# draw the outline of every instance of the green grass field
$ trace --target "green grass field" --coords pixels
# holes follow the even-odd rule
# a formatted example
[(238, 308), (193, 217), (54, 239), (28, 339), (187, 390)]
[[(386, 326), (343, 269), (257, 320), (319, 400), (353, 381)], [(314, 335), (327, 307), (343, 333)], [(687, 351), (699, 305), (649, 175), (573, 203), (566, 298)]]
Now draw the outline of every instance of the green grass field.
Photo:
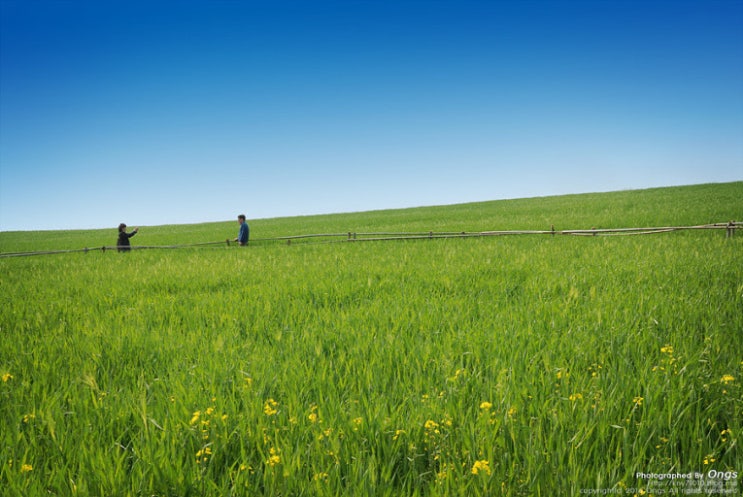
[[(3, 495), (158, 496), (290, 496), (649, 495), (743, 491), (743, 231), (729, 240), (723, 230), (699, 230), (640, 236), (584, 237), (538, 235), (460, 239), (293, 245), (258, 241), (252, 246), (81, 253), (0, 259), (0, 487)], [(743, 220), (743, 182), (308, 217), (250, 220), (252, 239), (314, 233), (381, 231), (471, 231), (513, 229), (564, 229), (686, 225)], [(109, 230), (0, 233), (0, 252), (113, 246), (116, 237), (117, 218)], [(143, 227), (133, 246), (217, 241), (236, 236), (236, 221), (198, 225)], [(692, 475), (696, 480), (647, 478), (637, 473)]]

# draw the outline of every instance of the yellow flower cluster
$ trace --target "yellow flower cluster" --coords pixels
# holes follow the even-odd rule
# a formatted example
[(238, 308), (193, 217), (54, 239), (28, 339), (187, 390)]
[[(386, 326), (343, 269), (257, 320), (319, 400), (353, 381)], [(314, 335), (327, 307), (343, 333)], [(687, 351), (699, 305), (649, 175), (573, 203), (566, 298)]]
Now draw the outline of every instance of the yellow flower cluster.
[(323, 432), (317, 435), (317, 440), (320, 441), (326, 438), (330, 437), (330, 436), (333, 432), (333, 428), (326, 428)]
[(272, 447), (269, 452), (269, 457), (266, 462), (269, 466), (273, 467), (281, 463), (281, 458), (279, 454), (280, 452), (279, 450), (273, 447)]
[(353, 430), (357, 432), (362, 425), (363, 423), (363, 418), (361, 417), (357, 417), (352, 420), (354, 427), (353, 425)]
[(596, 363), (591, 366), (589, 366), (589, 370), (591, 373), (591, 377), (594, 378), (598, 378), (600, 374), (600, 370), (602, 369), (602, 365), (597, 363)]
[(474, 462), (471, 472), (473, 475), (477, 475), (481, 473), (481, 472), (487, 475), (491, 475), (491, 469), (489, 466), (489, 460), (478, 460)]
[(670, 441), (669, 440), (667, 437), (660, 436), (659, 439), (661, 443), (656, 445), (655, 446), (656, 449), (660, 449), (666, 444)]
[(721, 440), (723, 443), (727, 442), (727, 438), (726, 436), (731, 434), (731, 430), (729, 428), (724, 430), (723, 430), (720, 432)]
[(7, 372), (2, 375), (2, 381), (5, 383), (9, 381), (9, 380), (13, 378), (13, 375)]
[(263, 411), (265, 415), (270, 416), (276, 415), (278, 412), (278, 402), (271, 398), (270, 398), (265, 402)]
[(721, 377), (721, 383), (727, 384), (735, 381), (735, 379), (732, 375), (726, 374)]
[(493, 411), (493, 402), (488, 401), (481, 402), (479, 407), (483, 415), (484, 416), (488, 416), (488, 424), (495, 424), (496, 420), (497, 411)]
[(666, 356), (661, 361), (662, 365), (653, 367), (651, 371), (666, 371), (666, 366), (672, 366), (675, 373), (677, 370), (677, 364), (678, 358), (674, 356), (674, 349), (671, 345), (667, 345), (660, 348), (660, 352)]
[[(203, 440), (205, 441), (209, 439), (209, 435), (211, 424), (211, 418), (215, 411), (215, 407), (210, 407), (203, 411), (198, 410), (193, 413), (190, 422), (190, 426), (200, 425)], [(223, 421), (227, 419), (227, 414), (221, 416), (221, 420)]]
[(196, 456), (195, 454), (197, 464), (205, 463), (208, 462), (209, 457), (212, 455), (212, 451), (211, 447), (208, 446), (198, 451), (197, 450)]
[(192, 416), (190, 423), (192, 425), (196, 424), (199, 420), (201, 416), (201, 411), (195, 411)]
[(574, 393), (569, 396), (569, 400), (573, 402), (584, 399), (581, 393)]
[(439, 424), (434, 421), (429, 419), (425, 422), (424, 427), (426, 431), (430, 434), (435, 433), (435, 434), (439, 434), (440, 433), (439, 428)]
[(454, 376), (449, 378), (449, 381), (456, 381), (463, 377), (467, 375), (467, 370), (465, 369), (457, 369), (455, 372)]
[(436, 475), (436, 479), (439, 484), (443, 484), (445, 480), (449, 477), (450, 474), (455, 473), (457, 469), (456, 465), (452, 463), (448, 464), (444, 463), (440, 468)]

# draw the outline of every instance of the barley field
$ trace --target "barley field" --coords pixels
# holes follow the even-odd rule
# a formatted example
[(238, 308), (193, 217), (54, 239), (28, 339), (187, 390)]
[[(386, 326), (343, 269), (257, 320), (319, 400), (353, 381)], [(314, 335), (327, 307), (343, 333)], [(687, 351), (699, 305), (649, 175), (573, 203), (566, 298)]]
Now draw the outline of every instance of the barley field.
[[(0, 494), (11, 496), (497, 496), (739, 494), (743, 489), (743, 231), (728, 239), (725, 230), (697, 230), (638, 236), (562, 236), (540, 235), (351, 243), (279, 243), (267, 239), (286, 235), (345, 232), (608, 228), (694, 225), (743, 219), (743, 182), (345, 214), (250, 220), (252, 245), (77, 253), (0, 259)], [(0, 253), (113, 245), (117, 230), (0, 233)], [(236, 236), (236, 221), (198, 225), (142, 227), (132, 246), (218, 241)]]

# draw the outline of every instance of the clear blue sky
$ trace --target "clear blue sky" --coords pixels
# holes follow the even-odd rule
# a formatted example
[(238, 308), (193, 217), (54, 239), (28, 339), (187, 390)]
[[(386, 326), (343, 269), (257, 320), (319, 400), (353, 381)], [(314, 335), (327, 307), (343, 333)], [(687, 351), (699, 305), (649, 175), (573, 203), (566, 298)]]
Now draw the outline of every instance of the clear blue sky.
[(230, 220), (244, 212), (249, 219), (457, 203), (483, 200), (743, 180), (743, 0), (419, 1), (394, 0), (300, 1), (151, 1), (0, 0), (0, 230), (112, 227)]

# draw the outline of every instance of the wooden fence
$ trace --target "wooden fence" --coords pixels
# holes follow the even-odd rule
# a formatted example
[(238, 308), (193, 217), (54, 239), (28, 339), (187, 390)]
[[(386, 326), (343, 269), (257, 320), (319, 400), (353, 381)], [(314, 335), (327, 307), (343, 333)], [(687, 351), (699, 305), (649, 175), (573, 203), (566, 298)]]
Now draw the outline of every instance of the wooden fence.
[[(733, 238), (736, 231), (743, 228), (743, 222), (730, 221), (726, 223), (719, 223), (691, 226), (678, 226), (627, 228), (602, 228), (558, 230), (553, 226), (548, 230), (501, 230), (470, 232), (465, 231), (457, 232), (353, 232), (297, 235), (268, 238), (251, 239), (250, 245), (258, 245), (270, 243), (283, 243), (290, 245), (298, 242), (303, 244), (314, 243), (327, 243), (406, 240), (467, 238), (522, 235), (546, 235), (555, 236), (559, 235), (580, 236), (618, 236), (643, 235), (695, 230), (726, 230), (726, 238)], [(16, 252), (0, 252), (0, 258), (60, 254), (117, 251), (117, 246), (104, 246), (78, 249)], [(149, 246), (131, 246), (132, 250), (197, 248), (229, 246), (234, 243), (229, 240), (224, 241), (171, 245)]]

